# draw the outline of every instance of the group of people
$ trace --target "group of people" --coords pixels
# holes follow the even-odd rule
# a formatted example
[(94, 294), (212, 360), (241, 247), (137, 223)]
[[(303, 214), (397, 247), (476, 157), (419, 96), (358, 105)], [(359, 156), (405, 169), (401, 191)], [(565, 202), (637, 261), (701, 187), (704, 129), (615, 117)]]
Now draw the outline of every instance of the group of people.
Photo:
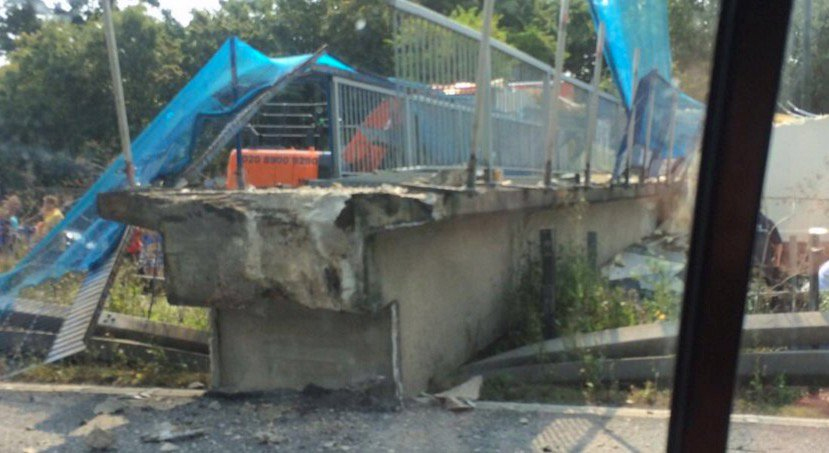
[(13, 194), (6, 197), (0, 205), (0, 253), (9, 253), (21, 246), (38, 242), (50, 232), (64, 217), (58, 197), (53, 195), (47, 195), (43, 198), (38, 217), (34, 216), (31, 223), (20, 219), (23, 211), (23, 205), (19, 196)]

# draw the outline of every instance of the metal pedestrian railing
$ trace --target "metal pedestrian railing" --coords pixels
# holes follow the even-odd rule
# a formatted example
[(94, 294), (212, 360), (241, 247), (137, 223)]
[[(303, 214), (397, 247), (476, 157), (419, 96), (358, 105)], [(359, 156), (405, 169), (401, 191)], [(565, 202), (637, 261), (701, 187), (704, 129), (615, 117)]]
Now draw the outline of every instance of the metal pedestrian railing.
[[(472, 147), (472, 129), (481, 34), (431, 10), (405, 0), (387, 0), (392, 9), (394, 61), (394, 88), (386, 88), (335, 77), (332, 96), (334, 143), (341, 174), (367, 172), (386, 169), (462, 166), (466, 164)], [(493, 165), (508, 171), (542, 172), (548, 156), (552, 155), (553, 169), (560, 173), (583, 172), (587, 165), (590, 85), (567, 75), (562, 76), (561, 102), (555, 125), (551, 124), (553, 68), (546, 64), (497, 40), (491, 40), (491, 110), (490, 137)], [(616, 153), (625, 131), (626, 111), (618, 98), (604, 92), (598, 92), (594, 140), (592, 144), (591, 167), (593, 171), (612, 172)], [(549, 129), (558, 127), (552, 154), (548, 151)]]

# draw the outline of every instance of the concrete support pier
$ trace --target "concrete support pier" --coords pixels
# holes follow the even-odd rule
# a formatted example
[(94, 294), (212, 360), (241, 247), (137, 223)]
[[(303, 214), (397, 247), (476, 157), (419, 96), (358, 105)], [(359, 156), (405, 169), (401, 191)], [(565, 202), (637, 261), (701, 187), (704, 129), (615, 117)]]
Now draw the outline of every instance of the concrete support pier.
[(327, 188), (278, 189), (247, 192), (209, 191), (176, 192), (155, 190), (101, 194), (98, 211), (106, 218), (156, 230), (163, 234), (168, 298), (172, 304), (212, 307), (214, 324), (211, 356), (214, 387), (229, 391), (258, 391), (316, 385), (331, 388), (382, 388), (395, 395), (414, 395), (426, 389), (431, 379), (453, 371), (504, 332), (508, 302), (504, 297), (527, 253), (535, 251), (539, 228), (554, 228), (560, 245), (584, 245), (587, 230), (598, 232), (598, 260), (604, 261), (655, 229), (660, 211), (656, 187), (554, 190), (500, 187), (473, 192), (423, 187)]

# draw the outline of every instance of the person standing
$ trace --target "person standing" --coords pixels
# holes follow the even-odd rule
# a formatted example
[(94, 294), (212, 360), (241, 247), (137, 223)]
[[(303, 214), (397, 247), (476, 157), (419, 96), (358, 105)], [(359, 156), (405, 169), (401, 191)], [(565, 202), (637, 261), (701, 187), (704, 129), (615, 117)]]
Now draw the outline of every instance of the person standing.
[(3, 204), (3, 209), (7, 215), (7, 219), (9, 223), (10, 229), (13, 234), (17, 233), (20, 227), (18, 215), (22, 206), (20, 199), (17, 195), (10, 195), (5, 200)]
[(64, 216), (59, 207), (59, 202), (57, 197), (52, 195), (48, 195), (43, 198), (41, 210), (42, 221), (37, 224), (35, 234), (35, 241), (40, 241), (44, 237), (59, 223), (63, 220)]
[(18, 214), (21, 208), (20, 198), (15, 195), (11, 195), (6, 198), (0, 206), (0, 247), (8, 252), (12, 250), (17, 240), (20, 227), (20, 223), (18, 218)]

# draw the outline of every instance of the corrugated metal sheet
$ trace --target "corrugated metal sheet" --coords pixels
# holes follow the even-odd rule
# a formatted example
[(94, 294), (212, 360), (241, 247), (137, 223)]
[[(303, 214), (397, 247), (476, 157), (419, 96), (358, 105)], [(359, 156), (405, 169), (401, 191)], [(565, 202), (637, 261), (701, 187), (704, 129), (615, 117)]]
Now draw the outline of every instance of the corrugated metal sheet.
[[(103, 307), (117, 271), (117, 265), (120, 261), (125, 241), (122, 239), (116, 252), (111, 255), (103, 264), (88, 274), (83, 282), (79, 291), (75, 298), (67, 316), (63, 323), (44, 363), (51, 363), (86, 350), (86, 340)], [(130, 238), (132, 234), (132, 228), (127, 228), (123, 238)]]

